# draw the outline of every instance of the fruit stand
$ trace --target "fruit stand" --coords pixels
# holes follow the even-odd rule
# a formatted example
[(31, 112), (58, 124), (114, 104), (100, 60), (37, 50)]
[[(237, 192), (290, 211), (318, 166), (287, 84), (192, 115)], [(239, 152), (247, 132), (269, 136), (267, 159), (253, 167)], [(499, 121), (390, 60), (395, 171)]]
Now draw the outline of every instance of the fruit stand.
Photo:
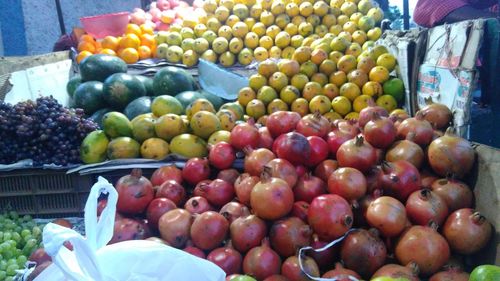
[[(194, 255), (203, 269), (208, 261), (233, 281), (270, 280), (413, 280), (500, 280), (499, 207), (499, 150), (466, 140), (471, 90), (476, 70), (472, 62), (477, 58), (483, 22), (463, 22), (448, 28), (458, 34), (467, 25), (462, 50), (451, 49), (450, 56), (432, 53), (440, 47), (440, 30), (381, 33), (382, 10), (371, 0), (349, 1), (255, 1), (211, 0), (187, 2), (158, 0), (145, 9), (81, 19), (87, 33), (80, 35), (73, 51), (46, 55), (41, 58), (0, 60), (0, 204), (4, 213), (0, 218), (0, 280), (64, 280), (70, 276), (57, 254), (77, 256), (83, 252), (76, 233), (95, 239), (89, 221), (102, 216), (113, 233), (98, 246), (90, 246), (97, 256), (106, 248), (133, 245), (171, 253)], [(460, 79), (460, 95), (435, 83), (454, 80), (427, 79), (436, 73), (429, 70), (432, 63)], [(77, 231), (54, 251), (49, 233), (65, 232), (65, 228)], [(116, 191), (117, 199), (110, 193), (98, 193), (91, 187), (107, 180)], [(20, 83), (22, 74), (31, 87), (30, 98), (19, 98)], [(35, 84), (37, 71), (52, 79), (53, 83)], [(152, 280), (163, 280), (158, 271)], [(108, 271), (95, 269), (105, 277)]]

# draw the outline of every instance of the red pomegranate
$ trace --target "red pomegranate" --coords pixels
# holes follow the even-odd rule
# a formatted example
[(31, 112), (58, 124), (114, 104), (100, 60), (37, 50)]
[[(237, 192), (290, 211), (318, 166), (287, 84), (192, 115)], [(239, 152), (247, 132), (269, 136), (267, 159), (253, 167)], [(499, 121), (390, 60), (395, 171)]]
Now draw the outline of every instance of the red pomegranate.
[(238, 202), (233, 202), (228, 203), (221, 208), (219, 212), (221, 214), (227, 219), (230, 224), (235, 220), (240, 217), (244, 217), (249, 216), (250, 212), (246, 206)]
[(208, 159), (204, 158), (190, 158), (186, 163), (182, 171), (182, 176), (184, 180), (191, 184), (196, 184), (201, 181), (209, 178), (211, 172)]
[(430, 276), (439, 270), (447, 262), (450, 257), (450, 249), (446, 239), (442, 236), (433, 228), (426, 226), (417, 226), (419, 225), (411, 227), (402, 234), (395, 247), (395, 256), (401, 264), (407, 264), (414, 261), (417, 264), (421, 274), (425, 276)]
[(323, 273), (322, 278), (335, 278), (335, 280), (342, 281), (350, 281), (353, 280), (348, 277), (353, 277), (359, 280), (361, 279), (361, 276), (357, 273), (355, 271), (344, 268), (341, 263), (336, 263), (334, 269), (327, 271), (324, 275)]
[(369, 230), (359, 229), (350, 233), (342, 242), (341, 250), (340, 254), (346, 268), (353, 270), (365, 278), (369, 278), (372, 274), (384, 264), (387, 256), (387, 250), (385, 245), (378, 235), (378, 231), (374, 229)]
[(259, 280), (262, 280), (270, 276), (280, 273), (281, 264), (281, 260), (278, 254), (269, 247), (269, 242), (264, 239), (261, 246), (253, 247), (245, 256), (243, 262), (243, 272), (254, 277)]
[(258, 148), (265, 148), (271, 150), (274, 140), (267, 127), (263, 126), (265, 127), (261, 127), (258, 129), (260, 137), (259, 142)]
[(183, 209), (175, 209), (168, 212), (161, 216), (158, 225), (159, 231), (162, 239), (166, 241), (170, 246), (177, 248), (182, 248), (190, 238), (190, 231), (193, 218), (191, 213)]
[(182, 175), (182, 171), (179, 169), (174, 165), (167, 165), (159, 168), (154, 171), (151, 177), (151, 182), (153, 186), (159, 186), (164, 182), (168, 180), (175, 180), (181, 185), (183, 180)]
[(314, 231), (314, 232), (318, 234), (319, 238), (328, 241), (338, 238), (346, 233), (351, 228), (353, 221), (353, 214), (350, 206), (348, 202), (340, 196), (332, 194), (327, 194), (316, 197), (311, 203), (308, 212), (308, 222)]
[(355, 137), (357, 133), (353, 134), (352, 132), (339, 128), (338, 125), (332, 125), (332, 129), (328, 134), (326, 138), (326, 140), (329, 146), (330, 154), (332, 157), (336, 157), (337, 152), (341, 145), (347, 141), (354, 138)]
[(240, 253), (233, 248), (229, 242), (225, 247), (215, 249), (208, 254), (207, 259), (215, 264), (225, 271), (226, 275), (236, 274), (241, 272), (242, 261), (243, 259)]
[(409, 140), (402, 140), (394, 143), (387, 151), (385, 155), (385, 160), (390, 162), (394, 162), (400, 160), (405, 160), (413, 164), (416, 168), (420, 168), (425, 160), (425, 156), (424, 152), (421, 147), (417, 144)]
[(233, 164), (234, 160), (236, 159), (236, 155), (233, 147), (228, 143), (223, 141), (218, 143), (217, 143), (211, 147), (208, 158), (211, 165), (221, 170), (230, 168)]
[(469, 173), (473, 166), (475, 159), (475, 152), (470, 142), (453, 134), (451, 127), (446, 131), (445, 135), (436, 139), (429, 145), (427, 153), (429, 163), (435, 173), (441, 176), (445, 176), (452, 175), (458, 178), (462, 178)]
[(382, 181), (384, 192), (384, 194), (390, 195), (395, 197), (403, 202), (405, 202), (409, 195), (415, 191), (420, 189), (420, 185), (421, 183), (419, 171), (412, 164), (405, 160), (399, 160), (395, 162), (384, 162), (382, 165), (382, 169), (384, 173), (382, 177)]
[(383, 266), (375, 272), (372, 278), (381, 277), (401, 278), (405, 278), (411, 281), (420, 281), (418, 276), (419, 272), (418, 265), (411, 263), (407, 265), (409, 266), (404, 266), (396, 264), (387, 264)]
[(232, 168), (228, 169), (220, 170), (216, 177), (217, 179), (221, 179), (234, 185), (234, 184), (236, 180), (240, 175), (240, 174), (237, 169)]
[(274, 222), (270, 229), (269, 235), (271, 247), (281, 256), (285, 258), (296, 254), (297, 250), (305, 246), (309, 246), (312, 233), (312, 229), (303, 221), (296, 217), (289, 217)]
[(317, 165), (314, 171), (314, 175), (319, 178), (325, 182), (327, 182), (330, 175), (330, 174), (338, 168), (338, 164), (336, 160), (326, 159)]
[(186, 242), (186, 247), (182, 250), (200, 258), (204, 259), (206, 258), (206, 254), (200, 249), (193, 245), (192, 241), (190, 240)]
[(217, 247), (223, 242), (227, 235), (229, 228), (229, 224), (227, 220), (220, 214), (212, 211), (208, 211), (203, 213), (196, 216), (191, 227), (190, 231), (190, 235), (194, 245), (198, 247), (203, 250), (209, 250), (213, 249)]
[(365, 195), (367, 190), (367, 184), (365, 176), (357, 169), (348, 167), (336, 169), (329, 177), (328, 182), (328, 192), (332, 194), (336, 194), (351, 202), (359, 199)]
[(147, 232), (143, 225), (138, 221), (133, 219), (125, 218), (121, 218), (123, 219), (116, 220), (114, 224), (113, 238), (109, 242), (109, 244), (112, 244), (124, 241), (131, 240), (142, 240), (147, 238), (146, 232)]
[[(291, 281), (295, 281), (312, 280), (307, 276), (317, 277), (317, 279), (320, 275), (319, 267), (313, 259), (307, 256), (300, 256), (302, 257), (294, 256), (290, 256), (284, 261), (282, 265), (281, 270), (282, 275), (287, 278)], [(301, 259), (302, 269), (300, 266), (299, 261), (299, 257)]]
[(429, 278), (429, 281), (468, 281), (470, 276), (468, 273), (463, 271), (459, 268), (457, 268), (451, 267), (443, 271), (441, 271), (435, 274)]
[(174, 202), (173, 203), (170, 199), (164, 198), (157, 198), (153, 200), (152, 200), (148, 206), (146, 213), (146, 216), (149, 224), (156, 228), (158, 227), (158, 222), (161, 216), (165, 213), (176, 208), (177, 208)]
[(411, 140), (419, 145), (424, 146), (428, 145), (432, 141), (433, 133), (433, 129), (430, 123), (425, 120), (422, 113), (417, 113), (415, 117), (410, 118), (406, 119), (398, 126), (397, 135), (398, 139), (407, 139), (408, 136), (411, 136)]
[(249, 206), (250, 202), (250, 195), (253, 188), (260, 180), (260, 178), (256, 176), (252, 176), (247, 173), (244, 173), (239, 176), (237, 180), (235, 181), (234, 186), (236, 197), (239, 202), (248, 206)]
[(366, 211), (366, 220), (371, 226), (376, 228), (386, 237), (396, 237), (403, 231), (406, 225), (407, 219), (405, 207), (401, 202), (392, 197), (386, 196), (381, 196), (372, 201), (369, 205)]
[(233, 185), (223, 180), (219, 179), (216, 179), (208, 184), (202, 185), (199, 186), (199, 196), (205, 197), (211, 205), (218, 207), (225, 205), (233, 199), (235, 193)]
[(273, 150), (279, 158), (285, 159), (295, 165), (299, 165), (304, 163), (304, 160), (309, 158), (311, 153), (311, 148), (309, 143), (306, 137), (299, 133), (291, 132), (286, 134), (282, 135), (275, 139), (273, 146)]
[(326, 183), (318, 177), (314, 176), (308, 173), (301, 177), (300, 177), (298, 181), (293, 190), (295, 201), (304, 201), (309, 203), (318, 196), (326, 193)]
[(452, 250), (460, 254), (471, 254), (476, 252), (485, 247), (492, 235), (492, 226), (486, 219), (484, 216), (470, 208), (466, 208), (457, 210), (450, 214), (445, 223), (442, 230), (443, 234), (447, 240)]
[(246, 147), (257, 148), (259, 144), (260, 140), (260, 135), (258, 129), (255, 125), (253, 120), (249, 120), (249, 122), (240, 123), (234, 127), (231, 131), (229, 142), (235, 149), (241, 150)]
[(193, 214), (200, 214), (214, 209), (210, 204), (206, 198), (199, 196), (195, 196), (193, 197), (192, 197), (185, 203), (184, 208), (188, 211)]
[(370, 121), (366, 123), (363, 130), (363, 134), (367, 142), (371, 144), (374, 147), (383, 149), (389, 147), (394, 141), (396, 137), (397, 130), (393, 123), (390, 119), (386, 117), (382, 117), (375, 113)]
[(297, 182), (298, 178), (296, 170), (294, 166), (288, 161), (284, 159), (277, 158), (272, 160), (266, 164), (266, 167), (270, 168), (270, 173), (272, 177), (279, 178), (285, 180), (288, 184), (290, 188), (294, 188)]
[(362, 136), (358, 136), (355, 138), (347, 141), (342, 144), (339, 148), (337, 152), (336, 158), (340, 167), (350, 167), (355, 168), (364, 173), (370, 170), (376, 164), (377, 158), (376, 151), (370, 144), (366, 142)]
[(169, 199), (177, 205), (175, 206), (182, 206), (184, 203), (186, 199), (186, 193), (185, 188), (176, 181), (172, 180), (166, 180), (157, 190), (155, 196), (157, 198), (165, 198)]
[(266, 125), (272, 137), (276, 138), (281, 135), (291, 132), (296, 128), (297, 124), (301, 119), (301, 116), (297, 112), (281, 111), (270, 114), (266, 121)]
[(452, 179), (453, 178), (447, 179), (442, 179), (436, 180), (431, 184), (431, 188), (433, 192), (440, 196), (446, 203), (450, 212), (460, 209), (465, 208), (471, 208), (473, 203), (473, 193), (469, 187), (464, 183), (458, 180)]
[(267, 227), (265, 222), (261, 219), (254, 215), (247, 216), (238, 218), (230, 224), (230, 237), (232, 242), (232, 246), (237, 250), (242, 253), (246, 252), (252, 248), (259, 246), (267, 234)]
[(244, 168), (245, 172), (253, 176), (260, 176), (264, 169), (264, 167), (267, 163), (276, 158), (273, 152), (268, 149), (264, 148), (255, 149), (255, 150), (247, 147), (243, 150), (246, 154), (244, 161)]
[(320, 163), (328, 158), (329, 154), (329, 148), (327, 143), (324, 139), (317, 136), (308, 136), (307, 139), (309, 143), (311, 150), (309, 157), (306, 161), (306, 165), (310, 167), (314, 167)]
[(295, 201), (293, 205), (292, 210), (290, 215), (294, 217), (296, 217), (304, 221), (305, 222), (307, 222), (307, 215), (309, 207), (309, 203), (304, 201)]
[[(313, 251), (311, 250), (306, 253), (313, 258), (321, 269), (331, 268), (331, 266), (337, 258), (339, 250), (339, 243), (325, 250), (320, 252)], [(329, 242), (324, 241), (319, 239), (318, 234), (313, 234), (312, 237), (310, 246), (315, 249), (320, 249), (326, 246)]]
[(432, 191), (428, 189), (424, 189), (413, 192), (409, 197), (406, 204), (406, 210), (408, 218), (415, 224), (422, 225), (429, 225), (429, 223), (433, 222), (439, 225), (439, 226), (443, 224), (445, 220), (449, 213), (448, 208), (445, 201), (438, 195)]
[(359, 113), (358, 123), (361, 128), (364, 128), (367, 123), (371, 120), (373, 119), (375, 114), (382, 117), (386, 117), (390, 116), (386, 109), (375, 104), (374, 100), (369, 99), (368, 104), (368, 106), (361, 110)]
[(423, 118), (433, 125), (434, 128), (439, 129), (443, 129), (447, 128), (452, 120), (453, 116), (452, 112), (446, 105), (438, 103), (434, 103), (430, 97), (426, 102), (427, 105), (420, 109), (419, 112), (422, 112)]
[(250, 199), (250, 205), (254, 213), (262, 219), (271, 220), (275, 220), (288, 214), (292, 210), (294, 199), (293, 191), (284, 180), (277, 178), (273, 178), (266, 172), (262, 174), (260, 182), (255, 185), (251, 192)]
[(148, 205), (154, 199), (154, 191), (151, 182), (146, 178), (142, 176), (142, 169), (133, 169), (130, 175), (127, 175), (120, 178), (115, 185), (118, 195), (118, 199), (116, 208), (118, 212), (134, 215), (135, 214), (140, 214), (144, 212)]
[(301, 118), (296, 127), (295, 130), (303, 135), (307, 137), (312, 136), (317, 136), (321, 138), (326, 136), (330, 130), (330, 122), (323, 116), (318, 112), (313, 114), (309, 114)]

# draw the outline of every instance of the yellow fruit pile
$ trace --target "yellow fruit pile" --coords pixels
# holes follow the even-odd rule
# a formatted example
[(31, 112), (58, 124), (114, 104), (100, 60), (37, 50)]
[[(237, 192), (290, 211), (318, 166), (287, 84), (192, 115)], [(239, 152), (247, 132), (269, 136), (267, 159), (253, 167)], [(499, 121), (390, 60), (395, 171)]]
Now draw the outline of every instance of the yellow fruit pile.
[[(156, 39), (158, 45), (156, 56), (167, 60), (173, 63), (182, 63), (189, 66), (195, 65), (200, 58), (219, 63), (224, 66), (230, 66), (238, 62), (243, 65), (249, 65), (254, 59), (260, 62), (270, 58), (290, 58), (297, 48), (304, 46), (310, 46), (314, 40), (326, 37), (330, 38), (339, 37), (330, 49), (343, 51), (350, 46), (351, 52), (361, 52), (361, 46), (370, 47), (381, 35), (381, 29), (374, 26), (383, 19), (383, 13), (381, 9), (373, 6), (371, 0), (333, 0), (329, 2), (317, 0), (206, 0), (203, 7), (207, 14), (200, 17), (197, 22), (189, 20), (183, 22), (183, 26), (172, 25), (168, 31), (157, 32)], [(358, 44), (351, 47), (353, 43)]]
[(141, 25), (131, 24), (127, 25), (126, 33), (121, 37), (107, 36), (101, 40), (96, 40), (91, 36), (87, 34), (83, 35), (79, 38), (77, 62), (78, 63), (86, 57), (95, 54), (105, 54), (117, 56), (123, 59), (126, 63), (131, 64), (144, 59), (152, 58), (156, 52), (156, 41), (154, 35), (154, 28), (145, 24)]
[[(345, 44), (345, 55), (339, 50), (331, 51), (337, 37), (326, 36), (312, 42), (310, 46), (301, 46), (294, 51), (290, 59), (282, 59), (277, 63), (272, 60), (267, 60), (259, 64), (257, 74), (252, 75), (249, 79), (249, 86), (239, 90), (238, 102), (245, 107), (248, 116), (258, 119), (279, 110), (285, 111), (289, 110), (297, 112), (301, 115), (318, 112), (331, 120), (340, 119), (357, 119), (360, 111), (368, 105), (370, 100), (383, 107), (389, 112), (397, 108), (398, 102), (395, 97), (399, 97), (401, 89), (393, 89), (394, 78), (390, 78), (389, 74), (396, 66), (396, 61), (393, 55), (389, 54), (384, 46), (379, 45), (363, 52), (360, 46), (358, 54), (348, 50), (358, 48), (358, 43)], [(385, 88), (389, 93), (384, 93)]]

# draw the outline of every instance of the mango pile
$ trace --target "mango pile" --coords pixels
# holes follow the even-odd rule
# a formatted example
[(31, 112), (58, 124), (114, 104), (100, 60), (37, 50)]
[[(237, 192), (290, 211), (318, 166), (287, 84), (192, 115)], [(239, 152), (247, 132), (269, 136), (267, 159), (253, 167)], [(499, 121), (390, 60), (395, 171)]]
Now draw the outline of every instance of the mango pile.
[(156, 34), (157, 49), (155, 54), (159, 58), (163, 58), (172, 63), (182, 63), (188, 66), (196, 65), (199, 57), (212, 62), (217, 62), (226, 67), (231, 66), (237, 62), (245, 66), (255, 60), (260, 62), (270, 58), (291, 58), (297, 48), (303, 46), (310, 46), (316, 39), (339, 37), (342, 42), (336, 42), (331, 46), (325, 46), (329, 53), (337, 49), (354, 49), (361, 52), (361, 48), (371, 46), (381, 35), (381, 29), (375, 26), (383, 19), (383, 12), (369, 0), (333, 0), (329, 2), (321, 0), (314, 1), (304, 0), (206, 0), (202, 7), (207, 14), (199, 16), (197, 20), (184, 20), (182, 25), (171, 25), (169, 31), (161, 31)]

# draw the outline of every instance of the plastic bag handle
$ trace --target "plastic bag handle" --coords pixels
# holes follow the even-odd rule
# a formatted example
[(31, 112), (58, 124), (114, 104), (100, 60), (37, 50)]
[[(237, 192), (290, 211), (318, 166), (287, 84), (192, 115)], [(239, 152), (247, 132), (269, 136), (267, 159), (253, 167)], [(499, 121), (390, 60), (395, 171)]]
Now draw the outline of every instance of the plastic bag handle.
[(305, 271), (303, 266), (302, 259), (303, 255), (305, 255), (305, 251), (311, 250), (315, 252), (322, 252), (337, 244), (343, 240), (352, 232), (358, 230), (356, 229), (349, 229), (344, 235), (337, 239), (331, 242), (323, 247), (318, 249), (314, 249), (313, 247), (309, 246), (304, 247), (299, 250), (298, 255), (299, 266), (301, 270), (306, 276), (312, 280), (321, 281), (335, 281), (342, 280), (346, 278), (353, 281), (358, 281), (360, 280), (354, 277), (355, 276), (347, 275), (343, 275), (339, 278), (325, 278), (315, 277), (311, 275), (306, 271)]
[[(85, 226), (86, 238), (89, 244), (93, 249), (95, 251), (107, 245), (112, 238), (113, 234), (117, 200), (118, 198), (118, 194), (115, 188), (107, 180), (102, 177), (99, 177), (97, 183), (92, 187), (85, 208)], [(98, 199), (102, 192), (108, 194), (107, 204), (100, 216), (99, 221), (97, 218), (97, 213)]]

